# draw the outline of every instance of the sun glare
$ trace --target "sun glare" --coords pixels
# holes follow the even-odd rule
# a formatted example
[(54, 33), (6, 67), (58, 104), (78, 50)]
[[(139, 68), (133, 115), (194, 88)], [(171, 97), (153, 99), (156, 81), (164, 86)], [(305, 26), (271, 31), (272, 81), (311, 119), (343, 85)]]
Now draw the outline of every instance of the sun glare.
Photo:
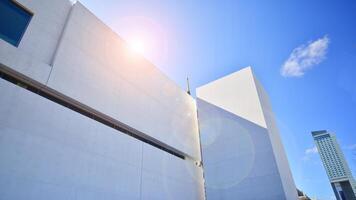
[(169, 40), (168, 35), (168, 30), (164, 29), (161, 25), (152, 19), (146, 17), (140, 16), (126, 16), (121, 18), (117, 18), (114, 28), (126, 42), (125, 43), (125, 48), (127, 52), (130, 59), (136, 60), (142, 57), (146, 58), (153, 62), (157, 62), (159, 61), (166, 60), (168, 55), (168, 45)]
[(129, 42), (130, 50), (136, 53), (143, 54), (145, 50), (144, 43), (140, 40), (136, 39), (134, 40), (133, 40)]

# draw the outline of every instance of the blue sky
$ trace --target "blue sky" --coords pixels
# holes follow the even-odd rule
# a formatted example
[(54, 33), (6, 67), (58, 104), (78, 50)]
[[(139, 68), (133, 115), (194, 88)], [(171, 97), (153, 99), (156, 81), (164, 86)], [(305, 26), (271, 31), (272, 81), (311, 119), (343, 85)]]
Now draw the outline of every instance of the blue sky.
[[(313, 197), (324, 200), (333, 199), (333, 194), (319, 156), (311, 150), (314, 146), (310, 131), (324, 129), (335, 132), (355, 176), (356, 174), (356, 1), (307, 0), (289, 1), (256, 1), (252, 0), (210, 1), (194, 1), (186, 0), (178, 1), (94, 0), (80, 1), (126, 40), (141, 40), (145, 48), (143, 55), (183, 88), (185, 87), (185, 78), (189, 75), (192, 89), (247, 66), (252, 66), (257, 76), (268, 92), (271, 99), (296, 184), (300, 188)], [(281, 74), (281, 68), (285, 65), (289, 66), (287, 72)]]

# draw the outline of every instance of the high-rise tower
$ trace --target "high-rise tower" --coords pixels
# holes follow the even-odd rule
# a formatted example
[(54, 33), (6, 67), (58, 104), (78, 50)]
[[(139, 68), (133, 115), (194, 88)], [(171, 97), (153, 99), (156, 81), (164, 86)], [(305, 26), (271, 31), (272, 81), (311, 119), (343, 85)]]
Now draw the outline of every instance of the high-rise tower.
[(328, 176), (336, 197), (339, 200), (355, 200), (356, 189), (356, 185), (352, 175), (351, 171), (348, 166), (343, 154), (337, 142), (335, 135), (330, 133), (325, 130), (319, 131), (313, 131), (312, 134), (318, 150), (322, 161)]

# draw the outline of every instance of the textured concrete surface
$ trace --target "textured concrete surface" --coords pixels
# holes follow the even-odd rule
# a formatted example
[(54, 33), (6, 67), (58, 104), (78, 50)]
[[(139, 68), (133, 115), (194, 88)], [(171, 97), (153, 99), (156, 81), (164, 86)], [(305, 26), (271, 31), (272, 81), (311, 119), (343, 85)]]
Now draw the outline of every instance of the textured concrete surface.
[(4, 80), (0, 79), (0, 131), (0, 199), (32, 199), (36, 200), (45, 199), (161, 199), (203, 199), (202, 173), (201, 169), (189, 160), (183, 160), (108, 127), (37, 95)]
[[(263, 200), (268, 199), (284, 199), (293, 200), (297, 199), (296, 188), (294, 182), (276, 124), (272, 110), (266, 93), (260, 84), (254, 76), (250, 66), (239, 71), (226, 76), (198, 88), (197, 88), (199, 123), (201, 137), (203, 161), (204, 161), (204, 172), (206, 180), (208, 199), (230, 199), (233, 197), (241, 197), (245, 199), (259, 199)], [(214, 152), (219, 152), (217, 157)], [(256, 175), (261, 172), (264, 175)], [(264, 171), (268, 169), (272, 171)]]
[(72, 111), (0, 78), (0, 199), (159, 199), (204, 199), (202, 168), (195, 165), (195, 161), (200, 159), (199, 138), (195, 100), (143, 57), (129, 53), (126, 43), (105, 24), (78, 2), (74, 4), (67, 0), (19, 0), (18, 2), (35, 14), (17, 48), (0, 39), (0, 63), (84, 104), (132, 127), (190, 156), (183, 160)]

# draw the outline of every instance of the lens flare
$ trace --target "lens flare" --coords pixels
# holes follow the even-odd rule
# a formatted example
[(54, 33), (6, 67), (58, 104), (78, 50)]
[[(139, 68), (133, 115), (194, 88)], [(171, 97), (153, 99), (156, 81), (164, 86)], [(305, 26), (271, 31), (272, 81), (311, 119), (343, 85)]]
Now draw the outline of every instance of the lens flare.
[(129, 46), (131, 51), (139, 54), (144, 54), (145, 52), (145, 46), (143, 42), (141, 41), (143, 40), (135, 39), (130, 41), (129, 42)]

